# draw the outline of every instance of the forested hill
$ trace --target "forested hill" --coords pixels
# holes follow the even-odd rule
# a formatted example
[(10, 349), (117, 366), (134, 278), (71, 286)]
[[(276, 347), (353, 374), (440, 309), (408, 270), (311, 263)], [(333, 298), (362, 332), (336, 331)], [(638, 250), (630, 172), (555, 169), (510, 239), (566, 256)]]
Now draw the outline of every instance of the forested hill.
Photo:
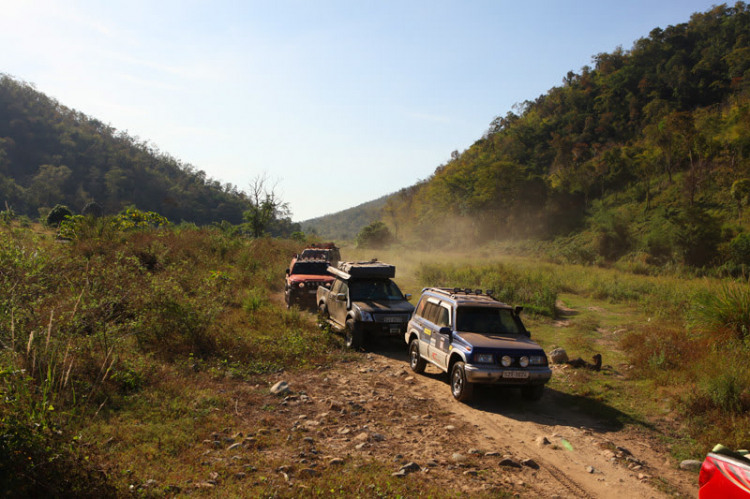
[(22, 81), (0, 74), (0, 209), (5, 209), (6, 202), (16, 213), (37, 217), (41, 209), (63, 203), (78, 213), (89, 202), (94, 201), (104, 208), (105, 213), (115, 213), (127, 206), (135, 204), (141, 210), (158, 212), (173, 221), (189, 221), (201, 224), (224, 220), (236, 224), (242, 222), (242, 214), (249, 204), (244, 194), (235, 186), (208, 179), (205, 173), (166, 154), (151, 145), (77, 111), (69, 109)]
[[(750, 170), (750, 7), (740, 2), (731, 7), (723, 5), (692, 15), (689, 22), (655, 30), (628, 49), (594, 55), (593, 66), (566, 74), (561, 85), (493, 121), (484, 136), (462, 153), (457, 152), (427, 180), (390, 197), (383, 220), (400, 232), (447, 242), (539, 236), (547, 238), (588, 232), (575, 251), (594, 252), (596, 258), (615, 259), (625, 253), (643, 251), (654, 257), (681, 259), (688, 263), (700, 265), (718, 261), (724, 244), (730, 244), (748, 224), (741, 207), (748, 201)], [(465, 221), (446, 230), (445, 219)], [(692, 247), (699, 242), (707, 247), (705, 251)]]
[(314, 233), (326, 239), (347, 240), (354, 240), (361, 228), (380, 218), (382, 209), (385, 205), (387, 200), (391, 194), (376, 199), (336, 213), (326, 215), (301, 222), (302, 230), (307, 233)]

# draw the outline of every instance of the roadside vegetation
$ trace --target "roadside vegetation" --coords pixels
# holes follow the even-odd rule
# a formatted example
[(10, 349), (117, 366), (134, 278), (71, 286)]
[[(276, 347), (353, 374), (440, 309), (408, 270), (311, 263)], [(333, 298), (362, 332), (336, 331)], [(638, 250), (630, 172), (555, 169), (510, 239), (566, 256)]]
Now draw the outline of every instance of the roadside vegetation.
[[(285, 449), (286, 455), (296, 455), (302, 436), (289, 441), (279, 430), (281, 398), (269, 393), (270, 380), (281, 372), (321, 369), (349, 355), (338, 336), (317, 327), (296, 308), (288, 311), (271, 298), (282, 286), (283, 269), (301, 243), (264, 238), (250, 239), (217, 229), (171, 224), (157, 215), (130, 210), (114, 217), (70, 217), (59, 229), (69, 238), (58, 239), (56, 230), (35, 225), (25, 228), (14, 219), (0, 227), (0, 323), (0, 496), (57, 497), (173, 496), (187, 490), (194, 494), (209, 494), (220, 483), (222, 494), (253, 497), (300, 495), (298, 490), (290, 488), (277, 468), (285, 463), (267, 449)], [(376, 462), (349, 463), (360, 468), (359, 473), (322, 473), (304, 482), (308, 494), (323, 495), (411, 496), (410, 486), (430, 494), (430, 485), (400, 482), (389, 475), (393, 470)], [(206, 456), (216, 440), (224, 447), (229, 439), (248, 444), (243, 460), (215, 460)]]
[[(406, 291), (418, 296), (423, 286), (443, 286), (493, 290), (500, 301), (524, 307), (527, 324), (534, 338), (548, 351), (563, 346), (571, 356), (590, 360), (594, 353), (602, 353), (608, 368), (599, 373), (569, 369), (555, 371), (550, 387), (575, 398), (582, 410), (589, 410), (605, 424), (628, 424), (641, 429), (656, 429), (678, 459), (699, 459), (718, 442), (736, 449), (750, 447), (750, 376), (746, 367), (750, 354), (750, 286), (746, 277), (730, 278), (695, 277), (688, 269), (677, 269), (671, 274), (658, 275), (632, 270), (555, 262), (491, 251), (492, 246), (465, 252), (418, 252), (395, 247), (376, 251), (380, 259), (397, 265), (397, 280)], [(374, 251), (343, 248), (344, 253), (364, 260), (376, 255)]]

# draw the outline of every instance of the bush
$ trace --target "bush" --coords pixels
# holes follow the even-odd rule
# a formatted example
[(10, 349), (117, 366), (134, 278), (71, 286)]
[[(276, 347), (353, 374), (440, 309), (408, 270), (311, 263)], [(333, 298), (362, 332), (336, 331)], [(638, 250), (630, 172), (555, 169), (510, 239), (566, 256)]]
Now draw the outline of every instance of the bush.
[(103, 210), (100, 205), (94, 202), (89, 202), (91, 203), (86, 204), (83, 209), (81, 213), (84, 216), (90, 216), (96, 218), (103, 217)]
[(46, 220), (47, 225), (54, 227), (57, 227), (66, 217), (70, 217), (73, 215), (70, 209), (66, 206), (57, 204), (47, 215)]
[(750, 264), (750, 233), (742, 233), (734, 237), (729, 244), (729, 250), (732, 260), (737, 263), (746, 265)]
[(382, 248), (392, 243), (393, 238), (391, 233), (387, 226), (382, 221), (376, 221), (362, 229), (357, 236), (356, 241), (357, 248)]
[(729, 282), (723, 281), (718, 289), (711, 289), (697, 295), (695, 309), (698, 321), (714, 331), (728, 331), (736, 337), (741, 339), (747, 337), (750, 332), (750, 283), (743, 281)]
[(697, 207), (690, 207), (678, 218), (678, 230), (677, 243), (686, 264), (699, 267), (710, 265), (717, 255), (717, 251), (721, 235), (721, 227), (715, 218), (705, 211)]

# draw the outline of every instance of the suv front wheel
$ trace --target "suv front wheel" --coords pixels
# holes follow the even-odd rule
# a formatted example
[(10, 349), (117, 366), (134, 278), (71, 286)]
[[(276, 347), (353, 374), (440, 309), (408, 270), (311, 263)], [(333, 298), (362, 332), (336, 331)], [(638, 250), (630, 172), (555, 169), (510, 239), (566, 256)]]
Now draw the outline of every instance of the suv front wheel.
[(363, 344), (364, 334), (362, 328), (354, 320), (350, 319), (346, 321), (345, 330), (345, 343), (347, 348), (358, 350), (362, 348)]
[(457, 401), (466, 402), (471, 399), (473, 392), (473, 383), (467, 381), (465, 373), (465, 363), (459, 361), (454, 364), (451, 370), (450, 381), (452, 394)]
[(419, 349), (419, 340), (416, 338), (411, 341), (409, 346), (410, 366), (413, 372), (420, 374), (424, 372), (426, 365), (426, 361), (421, 357)]

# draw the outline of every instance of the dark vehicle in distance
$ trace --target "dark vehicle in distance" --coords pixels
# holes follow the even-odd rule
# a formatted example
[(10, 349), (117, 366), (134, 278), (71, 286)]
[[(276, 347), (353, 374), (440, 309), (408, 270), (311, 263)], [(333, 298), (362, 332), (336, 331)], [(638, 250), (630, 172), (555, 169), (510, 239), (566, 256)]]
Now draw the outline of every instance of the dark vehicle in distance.
[(405, 340), (408, 346), (411, 369), (417, 373), (423, 373), (428, 362), (449, 374), (452, 395), (459, 401), (471, 400), (474, 384), (491, 384), (520, 387), (525, 398), (535, 400), (541, 398), (545, 384), (552, 376), (546, 355), (540, 346), (532, 340), (520, 318), (521, 307), (513, 308), (495, 299), (490, 291), (473, 290), (454, 288), (424, 288), (419, 302), (405, 334)]
[(317, 298), (319, 310), (322, 317), (336, 327), (345, 331), (345, 343), (348, 348), (359, 349), (363, 347), (366, 339), (375, 336), (399, 336), (403, 334), (414, 308), (408, 301), (410, 295), (404, 295), (391, 279), (395, 274), (395, 267), (381, 262), (341, 262), (338, 268), (329, 266), (329, 272), (335, 277), (331, 288), (318, 287)]

